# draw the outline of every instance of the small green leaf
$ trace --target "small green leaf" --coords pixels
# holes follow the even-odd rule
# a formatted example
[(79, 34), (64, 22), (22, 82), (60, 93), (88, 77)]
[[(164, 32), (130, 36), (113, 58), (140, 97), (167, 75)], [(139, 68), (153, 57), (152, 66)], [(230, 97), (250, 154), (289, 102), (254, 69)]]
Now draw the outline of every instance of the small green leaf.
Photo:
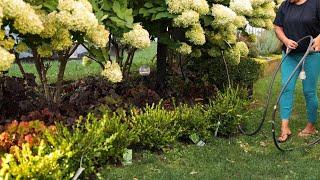
[(144, 7), (148, 8), (152, 8), (153, 6), (153, 4), (149, 2), (148, 2), (144, 4)]
[(170, 14), (167, 12), (161, 12), (156, 14), (155, 14), (153, 18), (150, 20), (156, 20), (164, 18), (168, 18)]

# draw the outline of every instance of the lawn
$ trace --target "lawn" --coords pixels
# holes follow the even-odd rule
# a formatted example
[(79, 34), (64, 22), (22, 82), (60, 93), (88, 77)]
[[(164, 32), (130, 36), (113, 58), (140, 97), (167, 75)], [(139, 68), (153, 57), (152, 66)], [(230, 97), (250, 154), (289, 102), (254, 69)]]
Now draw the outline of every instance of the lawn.
[[(133, 165), (121, 167), (115, 167), (111, 165), (103, 169), (100, 173), (101, 179), (131, 179), (135, 178), (140, 179), (302, 179), (319, 179), (320, 175), (319, 167), (320, 163), (320, 146), (283, 153), (279, 151), (274, 147), (271, 135), (270, 118), (271, 111), (262, 131), (258, 135), (251, 137), (240, 135), (229, 139), (213, 138), (204, 147), (200, 147), (193, 145), (177, 144), (174, 149), (163, 153), (156, 153), (147, 151), (143, 152), (134, 152), (133, 157)], [(73, 80), (90, 75), (98, 75), (101, 71), (99, 66), (93, 62), (88, 68), (82, 66), (80, 60), (72, 60), (68, 63), (65, 76), (65, 80)], [(296, 135), (306, 122), (306, 117), (304, 100), (302, 92), (301, 82), (298, 83), (294, 110), (292, 117), (292, 132)], [(259, 109), (261, 113), (270, 77), (266, 77), (259, 80), (255, 85), (254, 97)], [(153, 43), (151, 47), (143, 51), (139, 51), (135, 57), (133, 71), (136, 71), (139, 66), (147, 62), (147, 64), (154, 65), (152, 61), (156, 47)], [(294, 136), (285, 146), (295, 146), (304, 144), (312, 138), (306, 140)], [(49, 78), (50, 82), (54, 81), (56, 77), (55, 73), (57, 69), (58, 62), (52, 62), (52, 67), (49, 72)], [(20, 73), (16, 65), (9, 70), (9, 74), (19, 76)], [(24, 62), (25, 69), (29, 72), (35, 72), (33, 65)], [(279, 92), (280, 88), (279, 84), (280, 80), (277, 77), (275, 92)], [(252, 118), (252, 122), (248, 122), (253, 126), (258, 123), (259, 118)], [(274, 96), (273, 101), (277, 98)], [(277, 124), (280, 123), (278, 119)]]
[[(122, 167), (116, 167), (110, 166), (105, 168), (100, 174), (102, 179), (131, 179), (135, 178), (140, 179), (319, 179), (320, 175), (319, 167), (320, 163), (320, 147), (316, 146), (312, 148), (298, 150), (284, 153), (279, 151), (274, 147), (271, 135), (270, 116), (263, 129), (258, 135), (251, 137), (244, 136), (242, 135), (228, 139), (214, 138), (203, 147), (199, 147), (194, 145), (179, 145), (174, 149), (159, 155), (151, 152), (144, 152), (134, 153), (133, 165)], [(292, 130), (295, 136), (288, 142), (284, 146), (290, 147), (304, 144), (313, 138), (303, 139), (296, 136), (298, 130), (302, 128), (306, 121), (306, 116), (301, 86), (301, 82), (298, 82), (297, 91), (294, 110), (292, 118)], [(270, 78), (263, 78), (255, 84), (255, 97), (259, 105), (263, 104), (268, 84)], [(279, 77), (276, 82), (275, 90), (279, 93)], [(258, 119), (254, 118), (250, 124), (258, 124)]]

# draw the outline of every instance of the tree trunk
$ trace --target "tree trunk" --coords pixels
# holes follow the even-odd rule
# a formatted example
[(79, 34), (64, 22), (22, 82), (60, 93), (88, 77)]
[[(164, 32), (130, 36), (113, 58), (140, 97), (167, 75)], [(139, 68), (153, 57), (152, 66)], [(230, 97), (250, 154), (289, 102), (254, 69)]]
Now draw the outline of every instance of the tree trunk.
[(168, 46), (165, 44), (161, 43), (162, 37), (162, 35), (168, 33), (167, 31), (167, 27), (165, 24), (167, 23), (161, 23), (161, 22), (157, 25), (159, 25), (159, 30), (160, 32), (158, 36), (157, 51), (157, 60), (156, 79), (156, 85), (157, 89), (162, 90), (164, 89), (166, 85), (165, 84), (167, 73), (167, 62), (168, 50)]
[(19, 54), (17, 53), (15, 53), (16, 61), (17, 64), (21, 73), (22, 74), (24, 79), (26, 79), (26, 74), (22, 65), (21, 62), (20, 57), (19, 59)]
[(79, 44), (77, 44), (74, 46), (68, 51), (64, 54), (61, 54), (59, 60), (60, 58), (60, 64), (57, 78), (57, 82), (55, 91), (53, 100), (56, 105), (60, 105), (59, 104), (61, 100), (62, 85), (63, 83), (65, 69), (69, 58), (75, 51), (78, 48)]

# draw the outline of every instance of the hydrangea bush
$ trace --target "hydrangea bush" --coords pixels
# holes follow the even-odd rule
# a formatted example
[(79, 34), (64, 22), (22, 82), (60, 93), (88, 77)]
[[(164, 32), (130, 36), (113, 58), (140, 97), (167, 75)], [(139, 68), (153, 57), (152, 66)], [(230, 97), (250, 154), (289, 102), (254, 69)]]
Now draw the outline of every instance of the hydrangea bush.
[[(250, 36), (245, 32), (245, 27), (249, 24), (253, 26), (268, 29), (272, 28), (272, 21), (275, 16), (275, 10), (282, 0), (170, 0), (154, 1), (150, 0), (136, 1), (119, 0), (115, 1), (81, 0), (0, 0), (0, 22), (2, 26), (0, 33), (0, 51), (1, 55), (0, 72), (7, 71), (19, 52), (28, 51), (32, 52), (34, 60), (47, 100), (54, 102), (59, 102), (64, 72), (68, 59), (80, 44), (84, 45), (89, 51), (89, 58), (99, 63), (103, 69), (102, 74), (111, 80), (118, 82), (123, 78), (119, 71), (129, 73), (135, 51), (150, 46), (151, 39), (158, 38), (159, 42), (174, 50), (184, 56), (200, 57), (205, 54), (215, 58), (225, 57), (226, 61), (233, 64), (238, 64), (241, 58), (248, 54), (248, 46), (239, 40), (239, 36)], [(56, 86), (54, 89), (50, 88), (47, 81), (46, 74), (51, 65), (44, 62), (45, 58), (51, 58), (57, 55), (60, 63)], [(115, 48), (116, 59), (111, 63), (110, 52), (111, 47)], [(166, 33), (158, 30), (160, 26)], [(20, 59), (16, 59), (16, 63), (20, 63)], [(4, 27), (10, 28), (5, 32)], [(128, 55), (124, 61), (124, 54)], [(252, 40), (256, 38), (248, 37)]]
[[(102, 48), (106, 46), (109, 40), (109, 31), (99, 21), (99, 20), (93, 12), (93, 8), (89, 1), (85, 0), (48, 0), (39, 4), (39, 1), (9, 0), (0, 0), (0, 15), (2, 27), (0, 31), (0, 51), (1, 55), (0, 64), (0, 72), (8, 70), (16, 57), (17, 64), (20, 62), (18, 53), (29, 51), (33, 54), (33, 59), (45, 93), (45, 96), (49, 104), (59, 103), (63, 78), (66, 65), (69, 58), (80, 44), (86, 43), (96, 47)], [(51, 64), (45, 62), (46, 58), (51, 58), (57, 55), (60, 62), (60, 66), (57, 75), (57, 81), (55, 89), (49, 88), (46, 75)], [(23, 68), (21, 73), (24, 73)]]

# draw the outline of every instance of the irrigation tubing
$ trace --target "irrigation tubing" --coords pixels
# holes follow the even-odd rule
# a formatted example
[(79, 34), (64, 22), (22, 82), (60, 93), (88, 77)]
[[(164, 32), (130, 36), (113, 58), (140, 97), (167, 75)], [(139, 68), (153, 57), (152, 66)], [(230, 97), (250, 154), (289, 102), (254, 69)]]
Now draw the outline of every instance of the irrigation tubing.
[[(272, 124), (272, 134), (274, 143), (277, 149), (281, 151), (291, 151), (297, 149), (306, 148), (317, 144), (320, 142), (320, 138), (317, 139), (303, 146), (288, 148), (282, 148), (279, 143), (277, 139), (275, 130), (276, 128), (275, 122), (278, 105), (281, 97), (286, 88), (296, 72), (299, 70), (300, 66), (302, 66), (302, 70), (306, 59), (306, 58), (310, 53), (314, 52), (312, 48), (313, 40), (314, 40), (312, 36), (306, 36), (297, 41), (299, 45), (303, 40), (310, 39), (308, 47), (306, 51), (301, 59), (298, 64), (292, 72), (289, 77), (285, 84), (283, 86), (279, 94), (276, 102), (273, 108), (271, 126)], [(262, 128), (264, 124), (270, 103), (273, 87), (277, 73), (278, 73), (281, 66), (285, 59), (287, 58), (291, 51), (291, 49), (289, 49), (284, 56), (274, 72), (271, 80), (269, 86), (266, 101), (266, 105), (261, 119), (259, 125), (254, 131), (250, 132), (245, 131), (241, 125), (239, 125), (239, 129), (242, 134), (250, 136), (256, 135)]]

